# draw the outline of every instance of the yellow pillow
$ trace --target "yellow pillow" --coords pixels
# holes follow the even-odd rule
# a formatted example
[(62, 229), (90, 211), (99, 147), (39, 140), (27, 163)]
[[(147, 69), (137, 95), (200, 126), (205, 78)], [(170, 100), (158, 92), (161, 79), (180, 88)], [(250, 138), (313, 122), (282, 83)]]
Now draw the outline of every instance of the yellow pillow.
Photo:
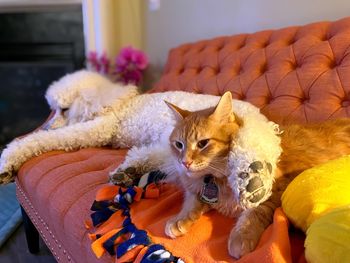
[(328, 262), (337, 263), (350, 262), (350, 205), (335, 209), (316, 220), (312, 223), (307, 231), (307, 236), (305, 242), (305, 257), (309, 263), (330, 263)]
[(350, 204), (350, 156), (346, 156), (344, 157), (330, 161), (326, 163), (307, 170), (296, 177), (287, 188), (282, 197), (282, 207), (287, 216), (294, 225), (301, 228), (305, 233), (310, 224), (323, 215), (334, 208)]

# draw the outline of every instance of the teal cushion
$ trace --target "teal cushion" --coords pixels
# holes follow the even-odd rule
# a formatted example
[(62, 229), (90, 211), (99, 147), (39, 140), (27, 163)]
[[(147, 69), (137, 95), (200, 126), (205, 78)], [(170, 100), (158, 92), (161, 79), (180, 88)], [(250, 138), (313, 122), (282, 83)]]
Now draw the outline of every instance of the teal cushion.
[(22, 219), (20, 207), (16, 197), (15, 183), (0, 186), (0, 248), (10, 235), (14, 232), (21, 222)]

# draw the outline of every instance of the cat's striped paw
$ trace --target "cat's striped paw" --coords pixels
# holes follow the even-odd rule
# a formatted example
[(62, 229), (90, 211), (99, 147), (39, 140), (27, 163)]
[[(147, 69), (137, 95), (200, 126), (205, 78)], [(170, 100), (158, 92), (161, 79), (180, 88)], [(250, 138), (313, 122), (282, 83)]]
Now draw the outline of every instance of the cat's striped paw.
[(133, 167), (129, 167), (125, 170), (118, 168), (113, 171), (109, 173), (109, 182), (115, 185), (118, 185), (124, 187), (128, 187), (133, 185), (137, 185), (137, 181), (141, 178), (142, 174), (138, 173), (136, 169)]
[(260, 236), (253, 231), (248, 231), (250, 230), (245, 227), (241, 228), (243, 229), (236, 230), (238, 229), (233, 229), (230, 234), (228, 241), (228, 250), (230, 255), (235, 258), (238, 259), (251, 252), (254, 250), (259, 240)]
[(165, 230), (165, 234), (169, 237), (174, 239), (175, 238), (183, 235), (186, 234), (192, 225), (193, 223), (193, 221), (189, 219), (180, 219), (180, 220), (173, 218), (175, 219), (171, 219), (166, 223)]

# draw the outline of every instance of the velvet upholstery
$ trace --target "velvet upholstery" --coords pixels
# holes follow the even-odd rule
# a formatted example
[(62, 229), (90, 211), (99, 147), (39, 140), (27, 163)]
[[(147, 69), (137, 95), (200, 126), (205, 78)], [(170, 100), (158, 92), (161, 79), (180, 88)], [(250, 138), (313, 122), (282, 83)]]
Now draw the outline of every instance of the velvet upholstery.
[(222, 37), (183, 45), (170, 51), (168, 60), (162, 77), (151, 92), (158, 92), (170, 90), (182, 90), (208, 94), (221, 95), (228, 90), (232, 92), (234, 98), (247, 101), (259, 107), (266, 116), (277, 123), (296, 122), (302, 123), (323, 121), (330, 118), (349, 116), (350, 112), (350, 23), (350, 17), (334, 22), (322, 22), (301, 26), (290, 27), (277, 30), (269, 30), (256, 33)]
[[(349, 116), (350, 104), (350, 17), (334, 22), (322, 22), (303, 26), (258, 32), (259, 33), (222, 37), (188, 44), (172, 49), (162, 77), (151, 92), (160, 92), (170, 90), (182, 90), (219, 95), (228, 90), (232, 91), (234, 97), (248, 101), (261, 108), (262, 112), (277, 123), (322, 121), (331, 118)], [(99, 262), (93, 254), (90, 247), (91, 243), (83, 226), (83, 222), (89, 215), (89, 210), (97, 189), (106, 183), (108, 172), (119, 165), (124, 158), (126, 150), (100, 149), (93, 148), (69, 153), (59, 152), (51, 152), (32, 159), (23, 165), (17, 177), (17, 195), (21, 203), (58, 261), (63, 262)], [(110, 257), (104, 256), (101, 262), (112, 262)]]

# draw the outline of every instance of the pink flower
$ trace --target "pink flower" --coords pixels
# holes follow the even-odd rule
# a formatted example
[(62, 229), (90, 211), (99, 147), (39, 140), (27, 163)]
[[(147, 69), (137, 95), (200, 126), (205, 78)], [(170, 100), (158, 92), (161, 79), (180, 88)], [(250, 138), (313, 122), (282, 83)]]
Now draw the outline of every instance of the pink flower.
[(148, 64), (148, 59), (146, 55), (141, 51), (133, 48), (129, 46), (122, 49), (116, 59), (116, 65), (120, 67), (125, 67), (130, 65), (131, 64), (136, 68), (142, 70), (146, 68)]
[(101, 67), (99, 61), (97, 52), (93, 51), (90, 51), (88, 54), (88, 58), (87, 56), (88, 61), (94, 69), (98, 72), (100, 71)]
[(142, 81), (143, 72), (148, 65), (148, 59), (146, 55), (140, 50), (134, 48), (130, 46), (126, 46), (128, 47), (123, 48), (115, 59), (115, 64), (111, 71), (110, 70), (111, 65), (110, 61), (105, 52), (100, 56), (95, 51), (89, 52), (87, 59), (89, 63), (94, 70), (98, 72), (106, 75), (113, 74), (113, 78), (117, 81), (121, 81), (125, 84), (131, 83), (137, 85)]
[(123, 82), (125, 84), (135, 84), (135, 85), (139, 84), (142, 79), (142, 73), (140, 71), (136, 70), (132, 71), (127, 71), (120, 75), (119, 80)]
[(109, 72), (110, 65), (110, 61), (105, 52), (101, 55), (100, 59), (101, 71), (104, 74), (108, 74)]
[(148, 59), (146, 55), (141, 51), (133, 48), (134, 47), (129, 46), (122, 49), (119, 54), (116, 58), (115, 64), (116, 64), (115, 72), (119, 77), (124, 83), (129, 83), (138, 84), (142, 79), (142, 74), (143, 70), (147, 67), (148, 63)]

